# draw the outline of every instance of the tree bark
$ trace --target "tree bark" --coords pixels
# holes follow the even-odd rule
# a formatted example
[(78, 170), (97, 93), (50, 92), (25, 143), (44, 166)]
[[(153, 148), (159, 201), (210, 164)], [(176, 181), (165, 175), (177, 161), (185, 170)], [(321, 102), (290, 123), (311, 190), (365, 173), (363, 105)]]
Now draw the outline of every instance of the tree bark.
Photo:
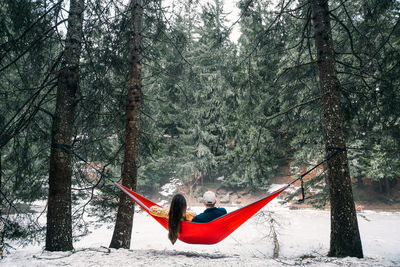
[(73, 249), (72, 234), (71, 201), (71, 182), (72, 170), (70, 154), (59, 146), (60, 144), (69, 146), (71, 145), (72, 133), (74, 118), (74, 112), (76, 101), (76, 94), (79, 84), (79, 62), (81, 51), (84, 4), (84, 0), (71, 0), (69, 14), (67, 35), (61, 70), (59, 71), (56, 105), (56, 108), (52, 126), (51, 152), (50, 159), (49, 184), (46, 242), (45, 249), (51, 251), (68, 251)]
[[(311, 0), (312, 17), (315, 31), (315, 45), (317, 50), (319, 77), (319, 83), (322, 97), (323, 107), (324, 128), (325, 136), (325, 144), (327, 151), (327, 157), (336, 151), (331, 148), (345, 148), (346, 146), (343, 130), (343, 123), (341, 111), (340, 94), (340, 84), (336, 74), (334, 52), (329, 15), (328, 0)], [(327, 256), (340, 257), (352, 256), (362, 258), (363, 254), (351, 184), (347, 155), (346, 151), (343, 151), (327, 162), (328, 180), (330, 202), (331, 208), (331, 223), (330, 250)]]
[[(143, 8), (141, 0), (131, 0), (132, 34), (130, 46), (130, 64), (128, 88), (127, 96), (126, 113), (125, 146), (125, 153), (122, 174), (122, 184), (127, 187), (135, 191), (137, 182), (137, 172), (139, 165), (139, 130), (141, 98), (141, 36)], [(110, 245), (110, 248), (124, 248), (129, 249), (131, 236), (134, 211), (134, 203), (129, 199), (125, 193), (121, 192), (114, 231)]]
[[(1, 220), (0, 223), (0, 258), (3, 259), (4, 255), (4, 233), (3, 220)], [(1, 147), (0, 150), (0, 193), (2, 190), (2, 161), (1, 156), (2, 158)], [(0, 216), (2, 219), (3, 201), (3, 197), (0, 197)]]

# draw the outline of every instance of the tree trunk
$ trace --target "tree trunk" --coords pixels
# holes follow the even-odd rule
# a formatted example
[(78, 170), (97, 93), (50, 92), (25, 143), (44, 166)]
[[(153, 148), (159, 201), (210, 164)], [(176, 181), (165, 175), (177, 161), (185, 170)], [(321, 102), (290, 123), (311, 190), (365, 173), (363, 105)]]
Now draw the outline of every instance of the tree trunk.
[(362, 176), (358, 176), (356, 177), (357, 179), (357, 184), (359, 188), (363, 188), (364, 186), (363, 180)]
[[(132, 35), (130, 47), (130, 64), (126, 111), (125, 148), (125, 153), (122, 174), (122, 184), (127, 187), (135, 190), (137, 182), (137, 172), (139, 165), (138, 153), (139, 147), (139, 132), (141, 89), (141, 40), (142, 20), (143, 8), (141, 0), (131, 0), (132, 31)], [(131, 236), (134, 211), (134, 203), (129, 199), (125, 193), (121, 192), (114, 231), (110, 245), (110, 248), (124, 248), (129, 249)]]
[(377, 181), (378, 189), (379, 193), (383, 194), (384, 192), (381, 179)]
[(45, 249), (51, 251), (67, 251), (73, 249), (72, 238), (71, 195), (71, 182), (72, 170), (70, 154), (59, 146), (60, 144), (69, 146), (71, 145), (72, 133), (74, 118), (74, 109), (76, 102), (76, 94), (79, 84), (79, 62), (81, 51), (82, 30), (83, 24), (84, 0), (71, 0), (68, 22), (68, 29), (63, 58), (62, 67), (59, 73), (55, 114), (52, 127), (52, 132), (49, 179), (49, 186), (46, 239), (46, 244)]
[(391, 198), (391, 191), (390, 182), (387, 176), (386, 176), (383, 178), (384, 186), (385, 189), (384, 189), (386, 197), (390, 202)]
[[(327, 157), (336, 152), (330, 148), (345, 148), (346, 146), (343, 131), (343, 124), (341, 112), (340, 93), (340, 84), (336, 74), (333, 44), (329, 15), (328, 0), (311, 0), (312, 17), (315, 31), (315, 44), (317, 51), (320, 89), (323, 96), (323, 111), (325, 138), (325, 144), (327, 151)], [(347, 155), (345, 150), (327, 162), (328, 170), (328, 181), (331, 211), (331, 225), (330, 248), (328, 256), (341, 257), (351, 256), (362, 258), (363, 254), (352, 190)]]
[[(1, 220), (0, 223), (0, 258), (3, 259), (4, 255), (4, 233), (3, 220)], [(2, 192), (2, 162), (1, 155), (2, 157), (1, 149), (0, 150), (0, 192)], [(0, 218), (2, 218), (3, 202), (3, 197), (0, 197)]]

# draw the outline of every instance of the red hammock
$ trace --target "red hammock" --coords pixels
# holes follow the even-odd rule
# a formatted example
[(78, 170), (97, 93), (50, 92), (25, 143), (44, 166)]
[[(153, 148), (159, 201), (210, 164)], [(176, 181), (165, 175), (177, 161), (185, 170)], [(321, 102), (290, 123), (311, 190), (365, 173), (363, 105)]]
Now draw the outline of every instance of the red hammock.
[[(183, 221), (181, 225), (181, 232), (178, 239), (189, 244), (215, 244), (223, 240), (256, 213), (268, 203), (290, 186), (289, 184), (275, 191), (268, 196), (251, 204), (229, 213), (210, 222), (206, 223), (199, 223)], [(115, 183), (115, 184), (143, 209), (166, 229), (168, 230), (168, 219), (155, 216), (150, 213), (149, 208), (154, 205), (159, 206), (151, 201), (131, 190), (119, 184)]]

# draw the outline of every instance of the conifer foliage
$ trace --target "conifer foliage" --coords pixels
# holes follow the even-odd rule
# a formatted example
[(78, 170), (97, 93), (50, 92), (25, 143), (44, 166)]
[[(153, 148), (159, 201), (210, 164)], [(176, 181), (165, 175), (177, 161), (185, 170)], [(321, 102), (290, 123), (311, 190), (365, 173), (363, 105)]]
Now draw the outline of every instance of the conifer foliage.
[[(0, 201), (5, 238), (22, 238), (26, 241), (46, 236), (46, 250), (73, 250), (73, 239), (88, 232), (84, 214), (97, 214), (101, 220), (115, 221), (115, 228), (110, 248), (130, 248), (134, 208), (133, 203), (112, 186), (115, 181), (142, 192), (153, 192), (174, 177), (194, 189), (196, 184), (209, 183), (220, 186), (257, 188), (269, 185), (271, 179), (290, 165), (294, 175), (298, 174), (299, 167), (307, 166), (342, 149), (325, 167), (326, 171), (317, 176), (322, 192), (314, 200), (323, 205), (329, 202), (332, 210), (330, 256), (363, 256), (352, 190), (352, 177), (357, 178), (357, 187), (368, 179), (378, 184), (384, 200), (389, 203), (396, 201), (391, 190), (400, 177), (400, 100), (399, 79), (400, 32), (398, 15), (399, 1), (337, 1), (331, 0), (291, 1), (243, 0), (237, 1), (238, 16), (231, 20), (223, 1), (144, 0), (120, 1), (70, 0), (28, 1), (3, 0), (0, 5)], [(48, 201), (46, 228), (37, 224), (28, 208), (31, 202), (39, 199)], [(235, 28), (240, 28), (240, 37), (231, 38)], [(101, 176), (89, 166), (94, 166), (106, 175)], [(78, 154), (88, 162), (74, 156), (73, 152)], [(16, 211), (20, 216), (11, 216)]]

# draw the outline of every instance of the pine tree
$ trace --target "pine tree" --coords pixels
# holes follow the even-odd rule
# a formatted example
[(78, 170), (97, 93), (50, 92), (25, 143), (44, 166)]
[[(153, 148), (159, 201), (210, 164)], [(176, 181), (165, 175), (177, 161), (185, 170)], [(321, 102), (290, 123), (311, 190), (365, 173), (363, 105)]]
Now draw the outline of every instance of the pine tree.
[(49, 138), (52, 115), (49, 111), (51, 106), (49, 99), (55, 86), (55, 71), (58, 67), (59, 59), (59, 44), (54, 29), (59, 25), (52, 19), (59, 10), (61, 3), (44, 3), (40, 1), (3, 1), (0, 6), (0, 41), (1, 45), (0, 60), (0, 144), (2, 154), (2, 162), (1, 201), (3, 207), (9, 207), (7, 212), (2, 216), (6, 239), (23, 238), (24, 242), (42, 238), (43, 229), (28, 212), (22, 212), (17, 216), (10, 216), (11, 211), (17, 209), (18, 205), (28, 205), (33, 201), (46, 198), (47, 192), (48, 158)]
[(76, 103), (76, 94), (79, 84), (79, 64), (81, 53), (84, 4), (84, 0), (72, 0), (70, 6), (67, 36), (61, 69), (59, 74), (57, 96), (56, 109), (53, 121), (52, 132), (49, 179), (49, 191), (47, 221), (46, 244), (46, 250), (53, 251), (67, 251), (73, 249), (72, 238), (71, 197), (71, 181), (72, 171), (71, 156), (68, 152), (71, 146), (73, 124), (74, 120), (74, 111)]
[(277, 75), (285, 65), (286, 61), (292, 59), (284, 49), (290, 45), (287, 32), (283, 32), (285, 23), (282, 18), (276, 21), (276, 15), (271, 10), (271, 6), (269, 2), (259, 3), (240, 1), (241, 13), (241, 28), (242, 34), (239, 40), (240, 50), (238, 81), (236, 88), (238, 107), (235, 112), (238, 130), (237, 146), (232, 150), (234, 157), (234, 166), (240, 166), (234, 175), (235, 179), (243, 182), (247, 185), (258, 186), (267, 185), (270, 178), (279, 173), (279, 167), (281, 160), (288, 151), (288, 136), (291, 136), (289, 126), (291, 122), (284, 117), (270, 120), (268, 117), (277, 113), (287, 105), (295, 100), (293, 81), (276, 82)]
[[(340, 83), (336, 75), (333, 45), (329, 14), (328, 2), (315, 0), (311, 2), (311, 7), (315, 32), (315, 44), (317, 51), (319, 77), (323, 106), (325, 138), (327, 153), (327, 158), (338, 149), (345, 150), (346, 144), (343, 132), (343, 121), (341, 112), (340, 93)], [(347, 155), (346, 151), (343, 151), (335, 157), (332, 157), (327, 163), (331, 211), (331, 236), (329, 256), (342, 257), (348, 256), (363, 257), (361, 242), (352, 191)]]
[[(122, 185), (136, 191), (137, 179), (137, 173), (139, 165), (139, 140), (141, 96), (141, 49), (143, 5), (142, 0), (131, 0), (132, 33), (130, 47), (130, 61), (129, 78), (126, 109), (125, 113), (126, 117), (125, 140), (125, 151), (122, 175)], [(110, 245), (111, 248), (129, 248), (132, 228), (134, 209), (134, 204), (125, 193), (121, 192), (118, 209), (116, 222), (112, 239)]]
[(396, 152), (399, 145), (397, 132), (399, 127), (396, 121), (399, 116), (399, 111), (397, 103), (398, 93), (396, 86), (399, 69), (393, 60), (398, 54), (398, 31), (395, 30), (398, 25), (398, 20), (393, 12), (399, 6), (389, 1), (372, 1), (370, 2), (353, 2), (345, 5), (335, 13), (333, 17), (341, 26), (336, 34), (338, 39), (337, 58), (338, 71), (341, 75), (341, 83), (345, 84), (343, 92), (344, 100), (343, 104), (349, 139), (349, 146), (356, 148), (350, 151), (352, 173), (360, 180), (364, 177), (372, 178), (380, 184), (387, 184), (386, 180), (395, 179), (398, 162), (397, 157), (392, 154)]

